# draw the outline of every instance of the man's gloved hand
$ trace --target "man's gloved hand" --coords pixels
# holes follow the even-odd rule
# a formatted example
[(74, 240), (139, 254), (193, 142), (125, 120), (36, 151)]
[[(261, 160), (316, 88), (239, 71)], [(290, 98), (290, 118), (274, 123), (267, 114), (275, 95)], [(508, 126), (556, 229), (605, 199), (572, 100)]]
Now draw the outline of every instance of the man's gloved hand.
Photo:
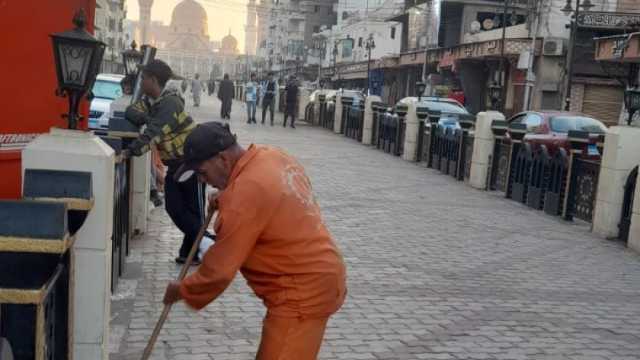
[(128, 106), (125, 112), (125, 118), (134, 124), (140, 126), (146, 123), (146, 121), (148, 114), (148, 109), (146, 103), (141, 100), (129, 106)]

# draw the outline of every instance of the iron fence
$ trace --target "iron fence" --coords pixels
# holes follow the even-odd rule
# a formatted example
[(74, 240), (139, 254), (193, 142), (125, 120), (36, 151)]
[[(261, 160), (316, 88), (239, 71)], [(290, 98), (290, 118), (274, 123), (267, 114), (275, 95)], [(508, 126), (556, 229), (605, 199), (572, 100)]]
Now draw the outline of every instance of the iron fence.
[(381, 131), (382, 117), (387, 109), (388, 109), (388, 105), (381, 102), (374, 102), (371, 104), (372, 112), (372, 125), (371, 140), (371, 144), (379, 148), (379, 144), (380, 136)]
[(591, 223), (595, 206), (596, 197), (601, 161), (581, 158), (574, 158), (571, 167), (571, 176), (569, 186), (569, 193), (565, 213), (565, 220), (572, 220), (574, 217)]
[[(132, 236), (131, 219), (132, 180), (131, 159), (119, 159), (115, 165), (113, 229), (112, 238), (112, 272), (111, 287), (113, 292), (117, 287), (118, 281), (125, 269), (126, 261), (126, 257), (129, 253), (129, 242)], [(109, 136), (103, 136), (102, 139), (108, 144), (119, 154), (127, 145), (129, 140), (121, 138)]]
[(349, 116), (348, 117), (350, 110), (351, 112), (351, 107), (354, 102), (354, 98), (352, 97), (343, 96), (341, 99), (342, 107), (341, 119), (340, 134), (346, 134), (347, 128), (347, 123)]
[(543, 186), (545, 190), (543, 208), (545, 213), (554, 216), (562, 215), (563, 201), (567, 187), (567, 182), (566, 182), (569, 166), (569, 159), (567, 153), (564, 149), (559, 149), (550, 161), (548, 168), (548, 175), (546, 183)]
[(550, 178), (551, 163), (552, 159), (545, 145), (542, 145), (538, 151), (533, 156), (532, 162), (530, 170), (530, 175), (528, 184), (526, 204), (533, 209), (540, 210), (544, 208), (545, 193), (547, 189), (546, 185)]
[(364, 100), (360, 98), (360, 101), (356, 102), (354, 101), (347, 111), (346, 120), (345, 135), (350, 138), (357, 140), (360, 142), (362, 141), (363, 128), (364, 124)]

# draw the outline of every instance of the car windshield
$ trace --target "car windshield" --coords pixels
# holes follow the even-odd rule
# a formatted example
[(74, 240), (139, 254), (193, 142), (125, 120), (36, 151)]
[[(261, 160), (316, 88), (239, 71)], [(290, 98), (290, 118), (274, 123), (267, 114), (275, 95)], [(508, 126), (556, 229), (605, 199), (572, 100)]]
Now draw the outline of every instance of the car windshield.
[(606, 126), (596, 119), (578, 116), (555, 116), (550, 118), (550, 122), (551, 130), (555, 132), (566, 133), (572, 130), (586, 131), (593, 133), (606, 133)]
[(94, 85), (92, 90), (94, 97), (99, 98), (114, 100), (122, 96), (122, 91), (120, 83), (116, 82), (101, 80), (97, 80)]
[(468, 111), (464, 108), (456, 104), (447, 102), (439, 101), (425, 101), (424, 103), (430, 110), (434, 110), (439, 111), (443, 113), (460, 114), (468, 114)]

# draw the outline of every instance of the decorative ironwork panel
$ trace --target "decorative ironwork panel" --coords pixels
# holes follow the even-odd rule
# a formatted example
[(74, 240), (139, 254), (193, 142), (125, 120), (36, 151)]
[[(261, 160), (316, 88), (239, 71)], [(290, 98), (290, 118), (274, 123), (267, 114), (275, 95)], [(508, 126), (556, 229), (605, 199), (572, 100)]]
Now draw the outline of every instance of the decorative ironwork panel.
[(592, 221), (593, 212), (595, 204), (600, 166), (600, 161), (581, 159), (575, 159), (574, 169), (575, 173), (575, 187), (573, 203), (574, 207), (574, 215), (578, 218), (585, 221), (590, 222)]
[(511, 145), (498, 140), (495, 147), (492, 168), (491, 185), (491, 189), (506, 193), (508, 184), (509, 173), (509, 166)]

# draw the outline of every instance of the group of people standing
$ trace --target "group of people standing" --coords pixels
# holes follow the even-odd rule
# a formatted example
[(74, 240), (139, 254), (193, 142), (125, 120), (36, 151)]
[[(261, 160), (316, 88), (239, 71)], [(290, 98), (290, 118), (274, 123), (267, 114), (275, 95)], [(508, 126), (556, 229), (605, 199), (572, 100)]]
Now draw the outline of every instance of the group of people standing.
[[(257, 124), (256, 116), (257, 108), (261, 103), (262, 109), (262, 113), (261, 122), (264, 126), (268, 113), (270, 120), (270, 124), (274, 126), (274, 120), (276, 95), (279, 90), (279, 85), (274, 73), (270, 72), (265, 80), (258, 81), (256, 74), (252, 73), (249, 80), (245, 83), (244, 90), (245, 94), (244, 99), (246, 106), (248, 124)], [(285, 110), (283, 122), (283, 127), (287, 126), (288, 119), (291, 118), (290, 123), (290, 128), (295, 128), (299, 90), (296, 76), (292, 75), (288, 80), (285, 87), (284, 101), (285, 105)], [(221, 103), (220, 118), (229, 120), (233, 101), (236, 97), (234, 83), (230, 79), (228, 74), (225, 74), (219, 85), (217, 96)], [(195, 107), (199, 107), (203, 84), (199, 78), (199, 74), (195, 74), (194, 78), (191, 82), (191, 92)], [(206, 85), (210, 97), (215, 91), (216, 85), (214, 80), (209, 80)], [(183, 92), (186, 92), (187, 84), (186, 79), (183, 83)]]
[[(270, 125), (274, 126), (274, 116), (276, 95), (279, 87), (277, 81), (273, 72), (270, 72), (267, 79), (260, 82), (257, 81), (257, 77), (255, 73), (251, 74), (250, 79), (245, 85), (245, 100), (247, 111), (247, 124), (257, 124), (255, 116), (258, 104), (262, 101), (262, 113), (261, 124), (265, 125), (266, 116), (268, 110), (270, 117)], [(290, 127), (295, 128), (295, 121), (297, 109), (298, 95), (298, 89), (297, 80), (294, 74), (289, 80), (285, 88), (285, 106), (286, 108), (284, 116), (283, 127), (286, 127), (288, 117), (291, 117)]]

